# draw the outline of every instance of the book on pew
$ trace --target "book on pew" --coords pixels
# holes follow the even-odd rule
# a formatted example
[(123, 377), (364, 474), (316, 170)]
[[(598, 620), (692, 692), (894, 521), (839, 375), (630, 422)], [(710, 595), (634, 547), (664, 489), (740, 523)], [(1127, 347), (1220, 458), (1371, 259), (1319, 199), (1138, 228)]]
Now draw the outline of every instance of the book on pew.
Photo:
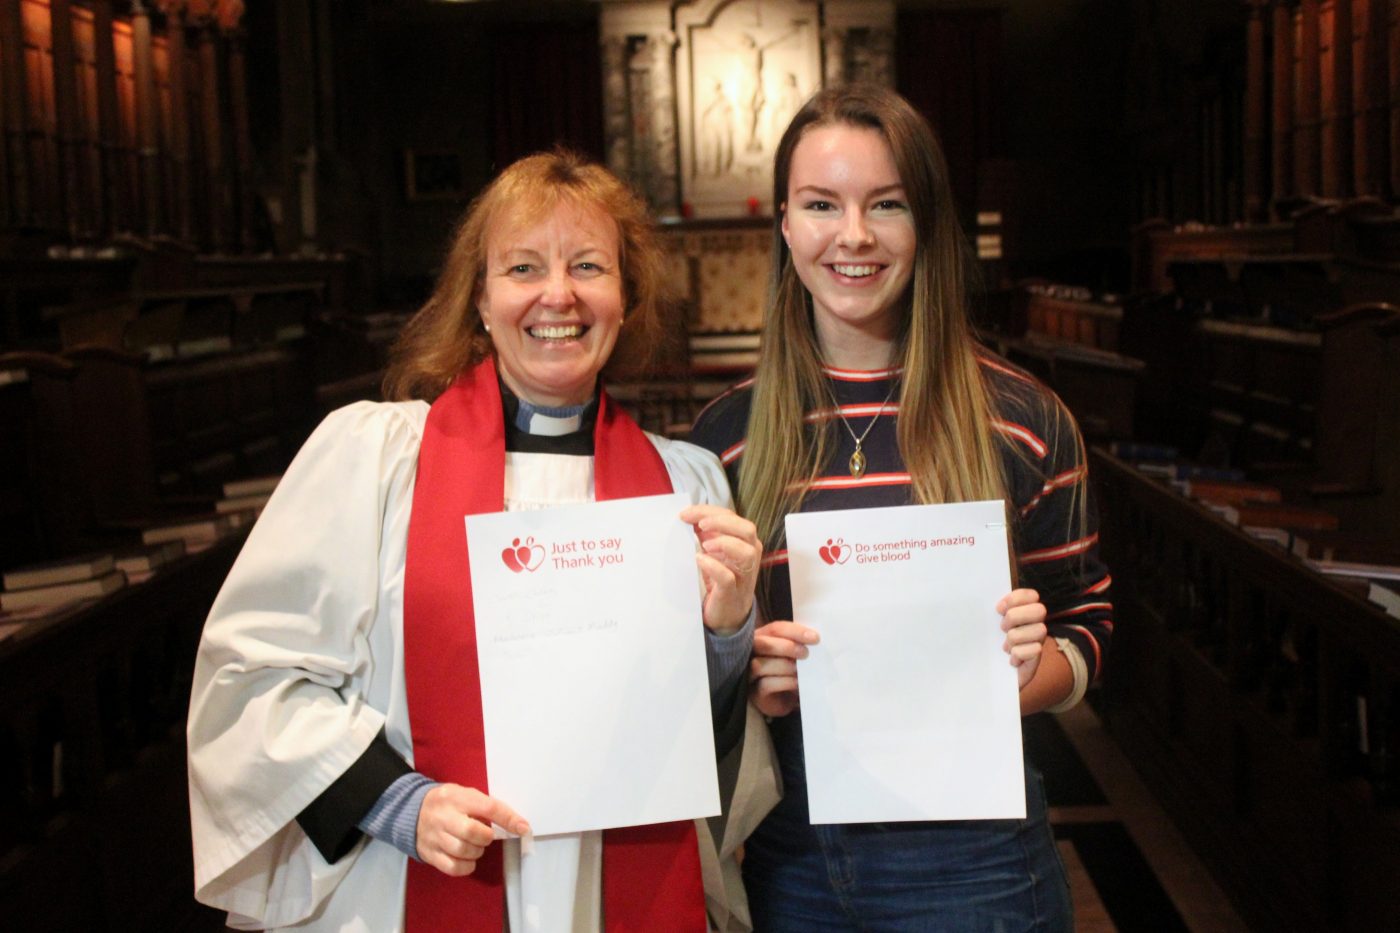
[(1231, 467), (1217, 467), (1186, 463), (1177, 463), (1172, 465), (1174, 479), (1192, 481), (1201, 481), (1235, 483), (1244, 482), (1246, 478), (1244, 470)]
[[(1239, 505), (1261, 503), (1280, 503), (1282, 499), (1281, 490), (1276, 487), (1260, 483), (1214, 480), (1186, 479), (1182, 488), (1185, 494), (1194, 499), (1228, 505)], [(1262, 522), (1249, 522), (1249, 524), (1267, 524)]]
[(1243, 503), (1236, 505), (1225, 505), (1231, 523), (1240, 526), (1268, 526), (1300, 531), (1318, 530), (1335, 531), (1339, 526), (1339, 519), (1333, 513), (1311, 507), (1268, 502), (1260, 503)]
[(1182, 482), (1199, 481), (1237, 483), (1245, 481), (1245, 474), (1243, 470), (1236, 468), (1203, 466), (1195, 464), (1185, 463), (1151, 461), (1135, 463), (1135, 468), (1142, 473), (1170, 481), (1178, 481)]
[(232, 530), (233, 525), (228, 515), (213, 514), (192, 516), (163, 525), (145, 529), (142, 533), (142, 543), (150, 545), (175, 540), (183, 541), (187, 552), (191, 553), (205, 549)]
[(1200, 503), (1205, 509), (1213, 513), (1229, 524), (1236, 526), (1240, 526), (1240, 521), (1238, 513), (1233, 507), (1220, 503), (1213, 502), (1208, 500)]
[(1336, 576), (1367, 579), (1373, 581), (1400, 581), (1400, 566), (1344, 561), (1307, 559), (1306, 563), (1314, 569), (1325, 574)]
[(1143, 474), (1170, 481), (1176, 479), (1176, 472), (1173, 464), (1167, 461), (1135, 462), (1134, 467)]
[(186, 550), (183, 539), (175, 539), (169, 541), (135, 546), (118, 552), (115, 556), (116, 567), (126, 573), (129, 583), (143, 582), (155, 573), (159, 568), (183, 556)]
[(11, 591), (88, 580), (111, 572), (114, 568), (114, 556), (110, 553), (97, 553), (25, 566), (5, 572), (3, 578), (4, 590)]
[(1276, 545), (1287, 552), (1292, 545), (1293, 535), (1289, 529), (1275, 527), (1252, 525), (1243, 525), (1240, 529), (1255, 539)]
[(1400, 618), (1400, 588), (1393, 584), (1389, 585), (1379, 581), (1369, 580), (1368, 600), (1385, 610), (1388, 615)]
[(1335, 561), (1344, 561), (1369, 564), (1400, 565), (1400, 547), (1388, 540), (1351, 533), (1312, 530), (1304, 534), (1295, 534), (1290, 549), (1299, 558)]
[(1176, 447), (1168, 445), (1136, 442), (1114, 441), (1109, 444), (1109, 451), (1112, 456), (1125, 461), (1175, 461), (1179, 456), (1179, 452)]
[(109, 594), (123, 587), (127, 581), (123, 571), (114, 569), (109, 572), (93, 579), (37, 587), (0, 593), (0, 608), (8, 612), (19, 611), (37, 607), (55, 606), (76, 600), (98, 598)]
[(257, 520), (261, 513), (261, 509), (246, 509), (242, 510), (223, 513), (228, 519), (231, 530), (247, 527), (251, 527)]
[(250, 511), (260, 512), (270, 498), (270, 494), (253, 494), (222, 499), (215, 504), (215, 511), (221, 514), (226, 514)]
[(263, 496), (270, 496), (280, 480), (280, 475), (268, 475), (227, 482), (223, 484), (223, 495), (226, 500), (258, 495)]
[(0, 625), (12, 626), (16, 629), (29, 622), (54, 616), (67, 609), (78, 604), (81, 600), (68, 600), (56, 603), (36, 605), (20, 609), (8, 610), (0, 609)]

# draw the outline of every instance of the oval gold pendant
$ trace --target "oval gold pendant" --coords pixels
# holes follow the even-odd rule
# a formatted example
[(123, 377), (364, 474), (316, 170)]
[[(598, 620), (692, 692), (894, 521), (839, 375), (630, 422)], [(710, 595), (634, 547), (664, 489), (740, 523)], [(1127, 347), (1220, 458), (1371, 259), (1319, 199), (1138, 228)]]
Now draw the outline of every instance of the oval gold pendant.
[(866, 472), (866, 457), (858, 447), (850, 458), (848, 463), (849, 471), (852, 477), (859, 478)]

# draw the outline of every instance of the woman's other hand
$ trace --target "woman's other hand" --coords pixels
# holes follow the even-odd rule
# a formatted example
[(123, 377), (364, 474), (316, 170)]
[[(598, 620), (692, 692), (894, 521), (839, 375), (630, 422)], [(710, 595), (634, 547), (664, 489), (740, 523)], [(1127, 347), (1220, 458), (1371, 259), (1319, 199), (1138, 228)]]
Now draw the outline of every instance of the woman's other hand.
[(524, 835), (530, 831), (528, 823), (507, 805), (475, 789), (455, 784), (441, 784), (427, 791), (418, 815), (416, 846), (420, 860), (451, 876), (472, 875), (478, 861), (494, 838), (492, 822), (515, 834)]
[(754, 634), (754, 655), (750, 667), (750, 697), (760, 712), (773, 718), (787, 715), (799, 706), (796, 660), (808, 656), (808, 645), (819, 643), (819, 634), (813, 629), (791, 621), (775, 621), (759, 627)]
[(1007, 634), (1002, 648), (1010, 655), (1011, 664), (1017, 668), (1019, 689), (1024, 689), (1034, 677), (1039, 665), (1048, 631), (1045, 622), (1047, 611), (1035, 590), (1027, 589), (1016, 589), (998, 601), (996, 611), (1002, 616), (1001, 630)]
[(704, 582), (703, 622), (707, 627), (719, 633), (730, 633), (744, 626), (753, 605), (753, 596), (762, 554), (762, 545), (757, 536), (755, 526), (728, 509), (712, 505), (692, 505), (680, 512), (680, 519), (695, 527), (701, 549), (696, 559)]

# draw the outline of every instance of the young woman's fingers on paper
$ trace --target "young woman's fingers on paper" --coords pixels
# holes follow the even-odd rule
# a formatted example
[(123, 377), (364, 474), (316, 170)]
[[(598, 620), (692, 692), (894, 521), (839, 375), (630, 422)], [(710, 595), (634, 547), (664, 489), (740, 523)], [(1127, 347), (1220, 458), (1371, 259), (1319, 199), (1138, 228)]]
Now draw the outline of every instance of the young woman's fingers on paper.
[(767, 656), (797, 659), (806, 657), (808, 653), (807, 646), (817, 644), (821, 638), (816, 630), (795, 622), (783, 620), (770, 622), (756, 629), (754, 640), (754, 653), (756, 657)]
[(750, 665), (751, 698), (758, 709), (767, 716), (783, 716), (793, 711), (799, 704), (796, 670), (796, 660), (807, 657), (809, 652), (808, 645), (817, 643), (819, 637), (816, 631), (794, 622), (784, 620), (767, 623), (756, 630), (754, 640), (754, 656)]
[(765, 676), (751, 680), (750, 691), (750, 699), (759, 711), (768, 717), (781, 717), (789, 714), (799, 706), (799, 699), (796, 677), (775, 677)]
[(1010, 658), (1010, 663), (1018, 669), (1018, 681), (1022, 688), (1034, 677), (1048, 632), (1046, 624), (1046, 608), (1039, 600), (1038, 592), (1030, 589), (1017, 589), (1006, 596), (997, 604), (997, 611), (1002, 614), (1001, 629), (1007, 634), (1003, 646)]

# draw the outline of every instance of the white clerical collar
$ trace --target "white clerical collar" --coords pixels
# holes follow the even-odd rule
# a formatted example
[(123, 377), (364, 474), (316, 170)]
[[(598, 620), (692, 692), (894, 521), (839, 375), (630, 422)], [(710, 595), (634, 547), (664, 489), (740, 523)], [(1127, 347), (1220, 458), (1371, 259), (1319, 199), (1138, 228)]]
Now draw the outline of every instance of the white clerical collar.
[(587, 405), (554, 407), (536, 406), (520, 398), (514, 425), (523, 432), (538, 436), (558, 436), (575, 433), (581, 429), (583, 418)]

